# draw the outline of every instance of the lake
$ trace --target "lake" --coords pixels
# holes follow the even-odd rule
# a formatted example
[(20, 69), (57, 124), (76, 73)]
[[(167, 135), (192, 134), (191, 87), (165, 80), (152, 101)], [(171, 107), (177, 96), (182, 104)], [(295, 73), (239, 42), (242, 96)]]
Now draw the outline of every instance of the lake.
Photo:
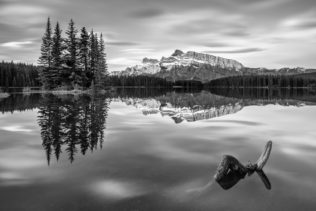
[[(194, 210), (315, 210), (316, 180), (316, 93), (309, 90), (278, 90), (254, 89), (234, 90), (174, 90), (152, 89), (126, 89), (99, 96), (79, 95), (75, 96), (69, 95), (31, 94), (27, 95), (13, 94), (7, 98), (0, 99), (0, 210), (52, 210)], [(244, 164), (256, 162), (268, 140), (273, 142), (271, 155), (264, 169), (265, 178), (256, 173), (231, 183), (230, 187), (225, 189), (213, 179), (216, 170), (224, 155), (232, 155)], [(263, 180), (268, 181), (270, 188)]]

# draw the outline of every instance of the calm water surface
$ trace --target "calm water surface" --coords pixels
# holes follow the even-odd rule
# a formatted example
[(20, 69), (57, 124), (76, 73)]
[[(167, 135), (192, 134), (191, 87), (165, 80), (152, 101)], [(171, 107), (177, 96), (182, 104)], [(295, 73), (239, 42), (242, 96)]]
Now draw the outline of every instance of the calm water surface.
[[(33, 94), (29, 95), (14, 94), (0, 101), (0, 210), (68, 210), (267, 210), (316, 210), (316, 178), (316, 96), (310, 91), (277, 91), (257, 90), (221, 91), (182, 92), (155, 90), (120, 90), (116, 93), (100, 96), (60, 96)], [(257, 174), (245, 177), (228, 190), (222, 189), (220, 185), (213, 181), (213, 176), (223, 155), (228, 154), (237, 157), (242, 163), (255, 162), (261, 153), (267, 140), (273, 140), (272, 154), (264, 170), (271, 184), (271, 190), (267, 189)]]

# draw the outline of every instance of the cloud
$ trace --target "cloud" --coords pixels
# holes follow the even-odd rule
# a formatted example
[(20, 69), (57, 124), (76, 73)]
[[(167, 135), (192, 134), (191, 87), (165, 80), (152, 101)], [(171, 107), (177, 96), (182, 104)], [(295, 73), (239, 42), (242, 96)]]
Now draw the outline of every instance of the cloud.
[(221, 54), (221, 53), (225, 54), (229, 53), (231, 54), (246, 53), (250, 53), (255, 52), (264, 51), (264, 49), (258, 48), (244, 48), (242, 49), (226, 50), (216, 50), (202, 51), (205, 53), (214, 53)]
[[(140, 61), (144, 56), (158, 58), (167, 55), (176, 48), (187, 50), (202, 51), (212, 50), (221, 53), (235, 53), (234, 58), (248, 65), (263, 66), (274, 68), (279, 68), (284, 65), (316, 66), (316, 60), (309, 55), (315, 55), (315, 17), (316, 1), (310, 0), (211, 0), (133, 0), (129, 1), (123, 0), (107, 0), (105, 4), (100, 0), (90, 2), (83, 0), (76, 0), (76, 5), (70, 0), (57, 0), (51, 1), (31, 0), (0, 0), (0, 43), (9, 43), (13, 41), (33, 41), (32, 45), (17, 45), (21, 48), (7, 47), (0, 46), (2, 58), (6, 57), (10, 60), (32, 61), (36, 63), (40, 47), (41, 40), (34, 41), (41, 38), (44, 32), (47, 16), (51, 16), (52, 26), (58, 20), (64, 30), (67, 26), (70, 18), (74, 19), (79, 30), (79, 25), (102, 32), (107, 44), (107, 54), (109, 60), (124, 56), (128, 60), (135, 60), (136, 55)], [(289, 52), (295, 51), (299, 46), (300, 52), (296, 51), (297, 60), (294, 60)], [(122, 64), (109, 64), (109, 68), (122, 69)], [(292, 20), (291, 25), (282, 25), (284, 20)], [(243, 55), (243, 53), (255, 52), (260, 50), (261, 53)], [(139, 50), (142, 48), (153, 48), (155, 51)], [(281, 64), (277, 61), (281, 59), (285, 60)], [(88, 16), (82, 15), (82, 11), (88, 14)], [(281, 38), (282, 42), (276, 39), (271, 38)]]
[(309, 11), (294, 15), (286, 19), (281, 22), (281, 27), (287, 27), (291, 30), (304, 30), (315, 29), (316, 27), (316, 15), (314, 11)]
[(0, 129), (12, 132), (32, 132), (32, 130), (30, 129), (24, 128), (20, 125), (11, 125), (13, 126), (9, 126), (1, 127)]
[(134, 46), (139, 44), (140, 43), (128, 41), (107, 41), (106, 44), (112, 46)]
[(20, 26), (24, 26), (26, 24), (35, 24), (43, 22), (43, 19), (38, 17), (45, 17), (50, 11), (49, 9), (44, 7), (33, 5), (28, 5), (10, 4), (0, 8), (0, 22), (3, 23), (8, 23)]
[(226, 32), (223, 33), (223, 34), (234, 37), (246, 37), (250, 35), (251, 34), (244, 29), (235, 29), (237, 30), (233, 30)]
[(230, 46), (227, 42), (225, 42), (227, 43), (223, 42), (209, 41), (211, 42), (200, 43), (201, 46), (210, 47), (225, 47)]
[[(227, 14), (223, 11), (219, 11), (211, 10), (208, 11), (204, 10), (194, 11), (176, 15), (169, 15), (164, 19), (173, 20), (172, 22), (167, 24), (168, 28), (167, 31), (170, 35), (176, 35), (182, 38), (186, 35), (192, 36), (193, 35), (200, 36), (207, 35), (211, 37), (217, 36), (217, 38), (224, 36), (244, 36), (248, 35), (247, 26), (247, 21), (243, 15), (233, 13)], [(213, 18), (218, 17), (220, 18)]]
[(160, 9), (156, 8), (148, 8), (146, 9), (145, 9), (137, 11), (130, 13), (130, 17), (139, 19), (148, 18), (156, 17), (161, 15), (164, 14), (164, 11)]
[(121, 64), (129, 65), (136, 64), (134, 63), (138, 60), (132, 59), (131, 59), (124, 57), (116, 57), (118, 58), (113, 58), (108, 60), (108, 63), (112, 65), (123, 65)]
[(32, 41), (16, 41), (12, 42), (8, 42), (0, 44), (0, 46), (4, 47), (13, 48), (21, 48), (25, 46), (23, 45), (29, 45), (33, 43)]
[(147, 48), (131, 48), (127, 49), (120, 50), (122, 51), (121, 52), (127, 53), (131, 54), (129, 53), (138, 54), (145, 54), (151, 52), (155, 51), (153, 50), (155, 49)]
[(294, 27), (298, 29), (308, 30), (309, 29), (315, 29), (316, 27), (316, 20), (307, 20), (309, 21), (305, 21), (300, 23), (295, 24)]

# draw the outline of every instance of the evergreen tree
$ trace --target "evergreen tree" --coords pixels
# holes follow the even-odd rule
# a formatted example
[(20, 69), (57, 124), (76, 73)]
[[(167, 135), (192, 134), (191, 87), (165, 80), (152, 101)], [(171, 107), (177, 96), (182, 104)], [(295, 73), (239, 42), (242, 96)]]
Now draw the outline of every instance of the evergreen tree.
[(96, 45), (98, 49), (97, 50), (97, 59), (98, 57), (97, 64), (98, 62), (97, 69), (95, 75), (95, 84), (97, 89), (102, 89), (104, 86), (105, 85), (106, 69), (105, 51), (105, 45), (102, 34), (100, 36), (99, 42), (96, 38)]
[(75, 87), (79, 85), (82, 85), (82, 80), (81, 71), (77, 68), (79, 67), (78, 62), (78, 41), (76, 37), (77, 33), (77, 30), (74, 25), (74, 21), (71, 19), (69, 24), (68, 29), (66, 32), (67, 37), (66, 40), (66, 48), (68, 53), (66, 56), (66, 64), (70, 67), (71, 71), (71, 74), (69, 78), (73, 87)]
[(100, 62), (99, 64), (100, 59), (100, 55), (99, 48), (100, 50), (99, 43), (99, 42), (97, 33), (95, 33), (94, 36), (94, 40), (95, 44), (94, 42), (95, 59), (95, 73), (99, 68)]
[(80, 40), (79, 45), (79, 57), (80, 65), (86, 73), (88, 70), (89, 52), (89, 36), (87, 32), (85, 27), (84, 26), (81, 30)]
[(88, 80), (87, 75), (88, 77), (89, 59), (89, 35), (84, 26), (81, 30), (81, 32), (79, 44), (79, 65), (82, 70), (83, 70), (82, 77), (83, 86), (88, 86)]
[(107, 70), (106, 57), (105, 48), (105, 44), (102, 33), (101, 32), (99, 43), (99, 58), (100, 56), (99, 60), (101, 72), (104, 72), (102, 73), (107, 74)]
[(55, 68), (60, 68), (62, 63), (62, 39), (61, 35), (62, 31), (59, 26), (59, 23), (57, 22), (54, 32), (52, 48), (52, 66)]
[(77, 31), (74, 25), (74, 21), (71, 19), (69, 23), (68, 30), (67, 28), (66, 35), (67, 35), (66, 42), (66, 48), (68, 53), (67, 58), (67, 64), (70, 68), (71, 66), (72, 71), (75, 71), (77, 66), (77, 49), (78, 51), (77, 43), (76, 34), (77, 36)]
[(96, 55), (97, 57), (97, 46), (94, 45), (96, 44), (95, 39), (96, 39), (94, 34), (93, 29), (90, 33), (90, 50), (89, 54), (90, 60), (90, 68), (92, 72), (92, 74), (94, 74), (96, 67), (97, 63), (96, 65), (97, 60)]
[(51, 27), (50, 18), (47, 19), (46, 30), (42, 38), (41, 52), (41, 56), (39, 58), (39, 64), (43, 65), (42, 66), (50, 68), (51, 67), (52, 57), (52, 32)]
[[(62, 30), (61, 31), (58, 21), (55, 27), (53, 37), (51, 33), (50, 19), (48, 19), (46, 31), (43, 37), (42, 54), (39, 60), (43, 67), (40, 70), (40, 74), (41, 81), (45, 88), (52, 89), (60, 85), (66, 86), (67, 89), (70, 85), (74, 88), (78, 87), (93, 87), (97, 83), (101, 89), (104, 84), (105, 78), (107, 74), (107, 70), (105, 49), (105, 45), (102, 34), (99, 36), (92, 31), (89, 35), (85, 27), (81, 29), (80, 37), (77, 37), (77, 32), (73, 19), (70, 20), (65, 39), (61, 36)], [(23, 85), (27, 81), (32, 81), (28, 75), (23, 75), (22, 81), (21, 79), (16, 77), (15, 84), (19, 86)], [(0, 81), (3, 83), (8, 84), (4, 81)]]

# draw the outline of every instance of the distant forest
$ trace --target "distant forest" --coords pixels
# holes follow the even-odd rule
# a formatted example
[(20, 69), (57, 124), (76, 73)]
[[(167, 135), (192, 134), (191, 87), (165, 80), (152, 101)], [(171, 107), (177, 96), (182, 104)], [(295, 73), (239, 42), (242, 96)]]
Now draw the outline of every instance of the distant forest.
[[(172, 82), (165, 79), (147, 75), (131, 76), (121, 76), (107, 75), (102, 72), (102, 76), (97, 79), (102, 80), (100, 87), (102, 88), (109, 87), (148, 87), (165, 88), (180, 87), (189, 89), (218, 88), (224, 87), (227, 88), (239, 88), (243, 87), (256, 88), (260, 87), (271, 88), (289, 88), (298, 87), (296, 88), (316, 87), (316, 73), (311, 73), (292, 75), (248, 75), (227, 77), (216, 79), (204, 84), (199, 81), (190, 80), (176, 81)], [(43, 72), (43, 67), (20, 63), (16, 64), (12, 62), (5, 62), (0, 63), (0, 87), (8, 88), (9, 87), (38, 87), (44, 85), (41, 79)], [(63, 83), (68, 84), (73, 83), (72, 78), (72, 74), (68, 74), (70, 78), (62, 80), (60, 79), (52, 84), (50, 84), (52, 88)], [(91, 84), (94, 78), (90, 74), (90, 80), (87, 76), (84, 81), (82, 77), (80, 83), (86, 82), (86, 88)], [(80, 76), (75, 75), (75, 78)]]
[(20, 63), (16, 64), (12, 62), (6, 62), (2, 61), (0, 64), (0, 87), (6, 87), (4, 88), (13, 87), (32, 87), (41, 86), (41, 84), (39, 78), (39, 72), (38, 70), (39, 68), (33, 65), (26, 64)]
[(316, 87), (316, 73), (310, 74), (286, 75), (252, 75), (234, 76), (222, 78), (217, 79), (213, 80), (206, 84), (207, 87), (222, 87), (233, 88), (246, 87), (253, 88), (262, 87), (271, 88), (275, 87), (282, 88), (297, 88), (312, 87)]

